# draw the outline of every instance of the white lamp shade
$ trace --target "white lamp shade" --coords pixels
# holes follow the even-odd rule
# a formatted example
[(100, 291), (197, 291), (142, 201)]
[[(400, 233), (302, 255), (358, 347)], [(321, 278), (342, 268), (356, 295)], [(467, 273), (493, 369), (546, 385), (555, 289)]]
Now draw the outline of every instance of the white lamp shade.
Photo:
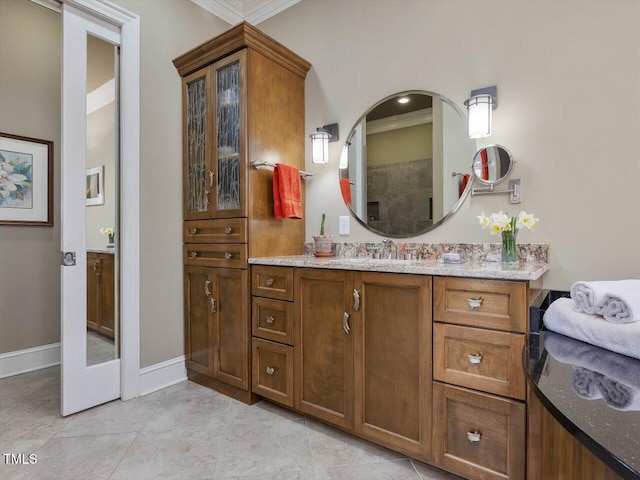
[(491, 95), (479, 95), (470, 98), (466, 103), (468, 108), (468, 134), (469, 138), (482, 138), (491, 135), (492, 117), (492, 109), (493, 99)]
[(310, 135), (312, 142), (312, 162), (315, 163), (324, 164), (328, 163), (329, 158), (328, 151), (328, 145), (330, 136), (328, 132), (318, 131)]

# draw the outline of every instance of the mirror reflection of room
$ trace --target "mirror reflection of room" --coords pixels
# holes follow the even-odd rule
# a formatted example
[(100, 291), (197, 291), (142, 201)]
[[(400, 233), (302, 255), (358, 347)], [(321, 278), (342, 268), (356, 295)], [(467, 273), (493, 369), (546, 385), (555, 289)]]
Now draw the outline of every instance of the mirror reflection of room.
[(423, 233), (437, 226), (459, 201), (462, 193), (460, 186), (463, 179), (451, 173), (469, 171), (469, 161), (475, 151), (475, 143), (467, 138), (465, 117), (445, 99), (427, 92), (401, 92), (382, 101), (366, 112), (353, 129), (347, 140), (346, 160), (341, 171), (341, 189), (348, 205), (362, 224), (375, 232), (394, 237), (409, 237)]
[(117, 182), (118, 174), (118, 139), (117, 135), (118, 115), (116, 106), (117, 88), (116, 80), (118, 56), (117, 47), (99, 38), (87, 35), (87, 180), (86, 201), (87, 281), (87, 321), (86, 325), (87, 345), (87, 366), (93, 365), (118, 358), (118, 250), (117, 246), (118, 222)]

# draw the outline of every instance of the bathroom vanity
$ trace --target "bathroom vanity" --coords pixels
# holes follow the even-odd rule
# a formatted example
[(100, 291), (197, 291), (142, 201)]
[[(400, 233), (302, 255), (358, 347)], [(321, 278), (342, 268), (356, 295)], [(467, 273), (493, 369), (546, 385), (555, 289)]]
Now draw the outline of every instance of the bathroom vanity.
[(446, 265), (427, 260), (319, 259), (307, 256), (250, 258), (252, 282), (252, 388), (256, 394), (369, 440), (472, 479), (525, 479), (526, 425), (526, 386), (521, 354), (529, 326), (529, 301), (532, 285), (548, 270), (548, 265), (525, 264), (518, 269), (504, 271), (499, 264), (473, 263)]

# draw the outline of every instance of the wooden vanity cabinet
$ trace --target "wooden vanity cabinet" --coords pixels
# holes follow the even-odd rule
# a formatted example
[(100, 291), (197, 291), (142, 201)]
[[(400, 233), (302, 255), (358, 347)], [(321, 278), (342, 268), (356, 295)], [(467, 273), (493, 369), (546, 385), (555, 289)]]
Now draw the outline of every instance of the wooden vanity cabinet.
[(431, 299), (431, 277), (367, 272), (356, 272), (354, 276), (354, 311), (353, 333), (355, 337), (355, 431), (363, 437), (411, 455), (426, 459), (430, 458), (432, 377), (431, 372), (432, 342)]
[(113, 339), (115, 335), (115, 275), (114, 254), (110, 253), (95, 252), (87, 251), (87, 328), (95, 331), (109, 338)]
[(528, 324), (529, 282), (445, 277), (434, 277), (433, 285), (434, 305), (434, 362), (433, 461), (436, 465), (473, 480), (525, 479), (526, 428), (525, 375), (522, 363), (522, 349)]
[[(273, 213), (272, 168), (253, 168), (252, 162), (274, 161), (304, 169), (304, 80), (311, 65), (296, 54), (247, 23), (243, 23), (191, 50), (172, 61), (182, 78), (183, 114), (183, 224), (185, 276), (185, 346), (188, 377), (244, 402), (253, 403), (256, 398), (251, 389), (251, 289), (247, 259), (251, 257), (302, 254), (304, 241), (304, 220), (275, 219)], [(205, 294), (204, 281), (210, 282), (211, 295)]]
[(247, 389), (249, 382), (249, 356), (248, 305), (245, 293), (248, 288), (247, 270), (198, 267), (186, 266), (185, 271), (185, 316), (186, 322), (185, 347), (187, 368), (199, 373), (216, 379), (242, 389)]
[(294, 328), (295, 332), (294, 363), (294, 377), (295, 407), (300, 411), (346, 429), (352, 429), (354, 424), (354, 334), (351, 330), (353, 275), (350, 271), (311, 269), (296, 269), (294, 273)]

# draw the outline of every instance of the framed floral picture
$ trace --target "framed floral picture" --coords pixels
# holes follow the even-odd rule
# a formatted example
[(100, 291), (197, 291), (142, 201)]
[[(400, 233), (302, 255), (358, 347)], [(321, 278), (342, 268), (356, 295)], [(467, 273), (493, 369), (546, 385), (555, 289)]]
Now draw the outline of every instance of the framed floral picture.
[(4, 133), (0, 133), (0, 225), (20, 225), (53, 226), (53, 141), (43, 140)]
[(104, 196), (104, 166), (98, 166), (86, 170), (86, 206), (98, 205), (102, 205), (105, 203)]

